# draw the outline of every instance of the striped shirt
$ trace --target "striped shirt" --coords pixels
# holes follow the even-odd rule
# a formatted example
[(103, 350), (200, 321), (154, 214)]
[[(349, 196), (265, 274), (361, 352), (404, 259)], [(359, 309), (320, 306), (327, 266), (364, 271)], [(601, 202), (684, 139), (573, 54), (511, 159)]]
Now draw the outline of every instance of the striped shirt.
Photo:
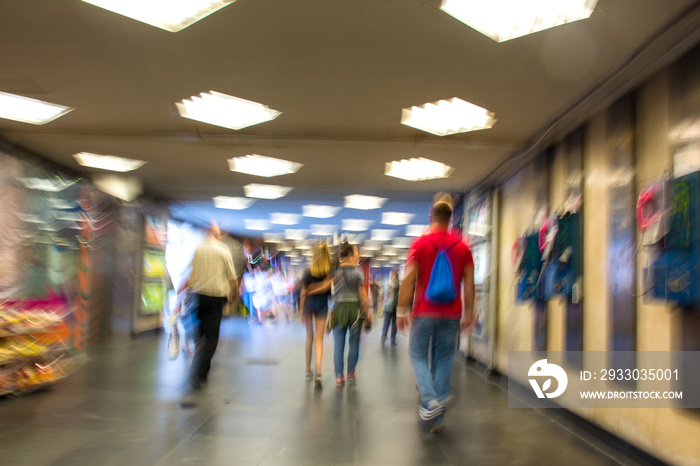
[(192, 292), (212, 297), (228, 297), (231, 292), (231, 282), (235, 277), (235, 273), (231, 253), (228, 247), (220, 241), (210, 237), (197, 247), (196, 251), (191, 263), (191, 273), (189, 281), (189, 285)]

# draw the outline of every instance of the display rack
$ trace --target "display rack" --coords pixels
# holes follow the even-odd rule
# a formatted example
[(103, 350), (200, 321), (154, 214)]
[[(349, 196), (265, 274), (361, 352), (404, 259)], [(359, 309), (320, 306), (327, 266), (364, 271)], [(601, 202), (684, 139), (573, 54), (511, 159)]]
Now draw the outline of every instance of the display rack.
[(55, 383), (69, 374), (73, 367), (73, 361), (67, 343), (70, 332), (64, 321), (66, 314), (65, 308), (59, 308), (46, 302), (42, 303), (37, 302), (31, 303), (15, 301), (0, 303), (0, 395), (18, 395), (39, 389)]

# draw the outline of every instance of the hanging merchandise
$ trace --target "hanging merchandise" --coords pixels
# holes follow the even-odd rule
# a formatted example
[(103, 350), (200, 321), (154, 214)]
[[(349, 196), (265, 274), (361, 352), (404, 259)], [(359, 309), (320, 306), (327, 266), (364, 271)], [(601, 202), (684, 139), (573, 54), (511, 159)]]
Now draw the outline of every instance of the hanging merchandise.
[(539, 247), (539, 233), (534, 233), (524, 237), (523, 253), (517, 278), (516, 301), (521, 301), (534, 300), (538, 298), (538, 294), (537, 290), (540, 280), (539, 280), (542, 267), (542, 256)]
[(574, 305), (581, 300), (581, 254), (580, 231), (580, 217), (578, 213), (568, 212), (556, 218), (556, 228), (551, 239), (547, 244), (550, 249), (544, 275), (544, 296), (547, 300), (557, 295), (561, 295)]

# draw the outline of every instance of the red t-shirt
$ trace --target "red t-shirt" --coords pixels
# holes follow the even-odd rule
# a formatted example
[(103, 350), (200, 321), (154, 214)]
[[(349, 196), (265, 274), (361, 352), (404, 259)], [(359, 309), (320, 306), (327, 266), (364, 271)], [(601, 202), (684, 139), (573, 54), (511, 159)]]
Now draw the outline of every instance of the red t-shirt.
[[(424, 318), (461, 319), (462, 311), (461, 286), (464, 268), (469, 266), (473, 267), (473, 257), (467, 245), (458, 237), (448, 233), (444, 230), (432, 229), (430, 232), (416, 239), (410, 247), (407, 257), (406, 266), (416, 261), (417, 271), (417, 277), (413, 307), (413, 317)], [(438, 250), (443, 245), (445, 249), (450, 248), (447, 253), (450, 262), (457, 295), (453, 302), (445, 304), (437, 304), (426, 301), (425, 293), (433, 266)]]

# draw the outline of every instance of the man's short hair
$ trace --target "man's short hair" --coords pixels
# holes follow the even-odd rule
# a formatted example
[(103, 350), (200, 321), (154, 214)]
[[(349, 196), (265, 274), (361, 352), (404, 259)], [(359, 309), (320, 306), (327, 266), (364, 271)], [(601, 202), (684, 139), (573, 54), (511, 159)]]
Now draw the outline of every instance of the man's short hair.
[(443, 224), (448, 224), (451, 218), (453, 207), (452, 209), (453, 202), (452, 197), (449, 193), (442, 192), (435, 194), (431, 209), (432, 221)]

